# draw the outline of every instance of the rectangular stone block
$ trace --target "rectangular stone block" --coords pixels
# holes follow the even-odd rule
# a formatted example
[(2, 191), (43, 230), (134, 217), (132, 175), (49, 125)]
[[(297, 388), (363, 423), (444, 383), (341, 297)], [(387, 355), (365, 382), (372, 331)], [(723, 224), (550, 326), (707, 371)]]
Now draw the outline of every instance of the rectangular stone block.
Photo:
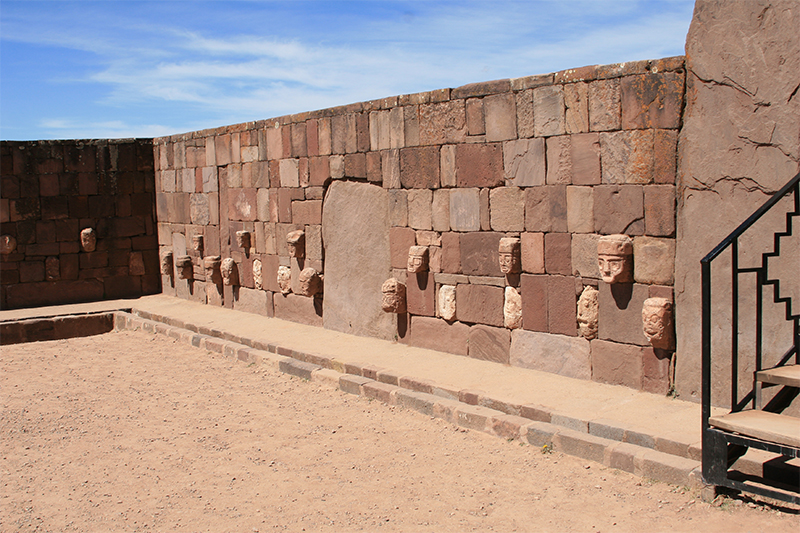
[(602, 177), (602, 183), (628, 184), (647, 184), (653, 182), (654, 166), (654, 135), (653, 130), (634, 130), (632, 131), (619, 131), (600, 134)]
[(620, 83), (619, 79), (593, 80), (589, 85), (588, 93), (589, 107), (589, 125), (591, 131), (608, 131), (621, 129), (621, 114)]
[(468, 355), (473, 358), (506, 364), (509, 364), (511, 337), (511, 332), (507, 329), (478, 324), (471, 327), (469, 335)]
[(450, 218), (450, 227), (455, 231), (480, 231), (480, 191), (476, 188), (458, 188), (450, 191), (450, 204), (449, 208)]
[(418, 146), (420, 143), (419, 110), (417, 105), (403, 106), (404, 138), (405, 146)]
[(454, 143), (460, 143), (464, 141), (467, 133), (466, 123), (465, 100), (460, 99), (419, 105), (419, 136), (421, 145), (432, 145)]
[(462, 234), (460, 238), (460, 256), (461, 272), (466, 275), (475, 276), (492, 276), (499, 277), (503, 275), (499, 265), (499, 245), (502, 234), (494, 232), (474, 232)]
[(413, 346), (461, 355), (468, 355), (468, 345), (469, 327), (459, 322), (450, 324), (442, 319), (429, 317), (411, 316), (409, 332), (403, 342)]
[(456, 182), (458, 187), (495, 187), (503, 184), (504, 177), (502, 148), (500, 144), (458, 144), (456, 148)]
[(665, 395), (669, 392), (670, 386), (671, 351), (656, 349), (649, 347), (644, 347), (642, 354), (642, 390), (656, 394)]
[(391, 226), (398, 226), (403, 227), (408, 226), (408, 210), (407, 191), (402, 189), (390, 189), (388, 192), (389, 222)]
[(520, 290), (522, 298), (523, 328), (531, 331), (548, 332), (548, 289), (547, 276), (522, 274), (520, 278)]
[(456, 187), (457, 183), (456, 178), (456, 145), (443, 145), (440, 150), (440, 177), (441, 187)]
[(525, 188), (525, 227), (527, 231), (542, 232), (568, 232), (567, 214), (566, 185), (547, 185), (538, 187)]
[(370, 148), (374, 151), (383, 150), (391, 148), (390, 131), (390, 119), (388, 110), (378, 110), (369, 113)]
[(574, 278), (565, 276), (548, 276), (547, 283), (548, 329), (550, 333), (571, 336), (577, 336), (577, 299)]
[(298, 159), (281, 159), (279, 163), (280, 181), (281, 187), (299, 187), (299, 174)]
[(351, 178), (357, 178), (364, 179), (367, 177), (366, 166), (366, 155), (363, 153), (356, 153), (354, 154), (346, 154), (344, 157), (344, 176)]
[(562, 86), (558, 85), (552, 85), (548, 86), (544, 86), (533, 89), (534, 123), (534, 134), (538, 137), (547, 137), (557, 135), (563, 135), (565, 132), (565, 115), (564, 96)]
[(511, 332), (510, 364), (514, 366), (548, 372), (579, 379), (591, 379), (592, 370), (589, 341), (579, 337), (569, 337), (518, 329)]
[(600, 158), (601, 148), (600, 139), (598, 133), (584, 133), (586, 134), (572, 135), (571, 140), (572, 184), (577, 185), (593, 185), (601, 183), (601, 162)]
[(564, 93), (565, 109), (565, 128), (567, 134), (589, 132), (588, 88), (588, 84), (584, 82), (565, 84), (563, 88)]
[(257, 207), (257, 189), (253, 188), (241, 189), (230, 189), (227, 191), (228, 203), (228, 216), (230, 220), (251, 221), (256, 220), (258, 212)]
[(524, 212), (525, 206), (523, 190), (516, 187), (501, 187), (490, 190), (490, 205), (491, 229), (495, 231), (512, 232), (517, 232), (524, 231)]
[(584, 187), (568, 186), (566, 191), (567, 201), (567, 222), (568, 230), (573, 233), (592, 233), (594, 230), (594, 209), (593, 205), (594, 195), (591, 187)]
[(245, 287), (238, 287), (234, 294), (233, 308), (240, 311), (268, 316), (273, 316), (272, 297), (272, 293), (261, 290), (253, 289)]
[(544, 233), (533, 233), (527, 232), (521, 234), (521, 262), (523, 272), (535, 274), (540, 274), (545, 272), (545, 262)]
[(672, 285), (674, 281), (675, 259), (675, 243), (673, 239), (646, 237), (642, 236), (634, 238), (634, 279), (639, 283), (654, 285)]
[(485, 118), (485, 132), (487, 142), (501, 141), (515, 139), (517, 135), (515, 98), (512, 92), (490, 95), (483, 98), (483, 103)]
[(595, 234), (576, 234), (572, 235), (571, 261), (574, 275), (586, 278), (600, 279), (598, 265), (597, 244), (600, 236)]
[(400, 171), (400, 155), (398, 149), (381, 151), (381, 161), (382, 181), (383, 187), (388, 189), (401, 188)]
[(527, 89), (515, 93), (515, 98), (517, 114), (517, 135), (519, 139), (529, 138), (534, 136), (534, 126), (533, 89)]
[(381, 157), (379, 152), (366, 152), (366, 177), (369, 182), (377, 183), (381, 184), (382, 180)]
[(504, 168), (505, 177), (512, 186), (525, 187), (544, 185), (546, 173), (545, 154), (545, 140), (540, 138), (511, 141), (503, 143)]
[(642, 309), (644, 301), (649, 297), (648, 286), (639, 284), (614, 284), (600, 283), (598, 299), (598, 335), (600, 339), (642, 346), (650, 345), (642, 330)]
[(622, 77), (620, 82), (622, 129), (638, 129), (651, 128), (676, 129), (680, 127), (681, 112), (683, 103), (684, 83), (684, 75), (673, 72), (661, 72)]
[(547, 167), (546, 184), (570, 184), (573, 172), (571, 157), (571, 136), (567, 135), (548, 137), (546, 141)]
[(678, 132), (675, 130), (656, 130), (654, 133), (654, 160), (653, 181), (657, 184), (675, 184), (676, 180), (677, 154), (677, 144)]
[(318, 225), (322, 223), (322, 200), (308, 200), (304, 201), (294, 201), (291, 203), (292, 209), (292, 222), (296, 224), (311, 225)]
[(411, 228), (425, 230), (432, 230), (432, 213), (433, 191), (429, 189), (412, 189), (408, 191), (408, 223)]
[(642, 347), (596, 339), (591, 342), (592, 380), (598, 382), (626, 386), (638, 390), (642, 389)]
[(435, 304), (435, 286), (433, 273), (429, 272), (416, 273), (418, 274), (409, 273), (407, 279), (406, 285), (407, 289), (407, 305), (408, 313), (413, 315), (428, 316), (435, 316), (436, 307)]
[(442, 234), (442, 271), (446, 273), (461, 273), (461, 257), (460, 236), (458, 233), (448, 232)]
[(595, 231), (601, 234), (613, 234), (642, 235), (644, 231), (644, 224), (643, 187), (639, 185), (600, 185), (593, 188), (594, 194), (594, 209)]
[(408, 255), (410, 247), (416, 245), (416, 233), (412, 228), (404, 227), (392, 227), (389, 231), (391, 259), (391, 268), (406, 269), (408, 264)]
[(545, 252), (544, 250), (545, 263), (545, 271), (549, 274), (572, 275), (571, 256), (571, 233), (548, 233), (544, 235)]
[(665, 237), (673, 236), (675, 233), (675, 218), (676, 208), (675, 187), (671, 185), (649, 185), (644, 188), (644, 203), (645, 233), (652, 236)]
[(456, 290), (456, 315), (459, 321), (464, 322), (497, 326), (503, 326), (504, 289), (500, 287), (485, 285), (459, 284)]
[(470, 98), (466, 100), (466, 118), (468, 133), (470, 135), (483, 135), (486, 133), (485, 126), (484, 105), (483, 104), (484, 100), (480, 98)]
[(323, 323), (322, 316), (322, 309), (321, 300), (300, 296), (293, 294), (284, 295), (278, 292), (273, 295), (274, 312), (274, 316), (281, 319), (313, 326), (322, 327)]
[(432, 215), (432, 230), (439, 232), (445, 232), (450, 231), (450, 190), (446, 189), (438, 189), (433, 192)]

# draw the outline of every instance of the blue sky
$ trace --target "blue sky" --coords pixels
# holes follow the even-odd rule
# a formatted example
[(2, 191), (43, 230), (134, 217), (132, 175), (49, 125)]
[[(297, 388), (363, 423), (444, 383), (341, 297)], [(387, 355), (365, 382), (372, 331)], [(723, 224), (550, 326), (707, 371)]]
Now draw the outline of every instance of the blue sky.
[(396, 95), (457, 86), (474, 82), (552, 72), (575, 67), (682, 55), (695, 0), (633, 0), (421, 1), (244, 1), (164, 0), (156, 2), (111, 0), (77, 1), (0, 0), (0, 136), (3, 140), (146, 137), (174, 134)]

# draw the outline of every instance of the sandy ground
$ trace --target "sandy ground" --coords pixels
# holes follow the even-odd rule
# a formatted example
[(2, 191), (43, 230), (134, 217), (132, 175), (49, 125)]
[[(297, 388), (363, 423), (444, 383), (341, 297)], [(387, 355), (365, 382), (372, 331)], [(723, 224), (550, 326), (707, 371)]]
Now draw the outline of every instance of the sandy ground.
[(722, 499), (713, 505), (702, 502), (697, 491), (649, 481), (590, 462), (457, 427), (437, 419), (346, 394), (322, 384), (311, 383), (142, 332), (122, 332), (93, 337), (1, 347), (0, 355), (0, 530), (5, 531), (434, 531), (704, 531), (800, 531), (797, 507), (775, 506), (747, 499)]

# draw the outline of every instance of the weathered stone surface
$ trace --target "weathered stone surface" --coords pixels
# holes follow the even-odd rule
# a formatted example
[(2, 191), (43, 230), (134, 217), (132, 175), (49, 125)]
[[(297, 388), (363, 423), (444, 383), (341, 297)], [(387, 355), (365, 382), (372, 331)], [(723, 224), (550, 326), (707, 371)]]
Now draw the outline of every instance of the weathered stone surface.
[(648, 286), (639, 284), (620, 284), (610, 285), (602, 282), (599, 286), (599, 324), (598, 335), (600, 339), (644, 346), (649, 344), (643, 333), (641, 326), (641, 311), (644, 301), (649, 297)]
[(586, 286), (583, 290), (578, 300), (577, 314), (577, 318), (580, 336), (590, 340), (597, 338), (598, 330), (598, 312), (599, 308), (598, 303), (598, 290), (592, 286)]
[(642, 235), (644, 231), (644, 224), (643, 187), (638, 185), (599, 185), (594, 188), (594, 207), (595, 231), (602, 234), (617, 234), (622, 233), (630, 235)]
[(490, 197), (491, 228), (495, 231), (516, 232), (524, 230), (524, 209), (525, 207), (523, 190), (516, 187), (501, 187), (490, 190)]
[(456, 317), (456, 287), (452, 285), (442, 285), (439, 289), (437, 297), (437, 316), (438, 316), (448, 321), (453, 321)]
[(635, 389), (642, 389), (642, 355), (643, 351), (642, 347), (599, 340), (594, 340), (591, 345), (592, 357), (592, 381), (626, 386)]
[(432, 230), (432, 210), (433, 192), (429, 189), (413, 189), (408, 191), (408, 224), (411, 228), (425, 230)]
[(454, 232), (442, 233), (442, 271), (446, 273), (457, 273), (461, 272), (461, 258), (460, 235)]
[(568, 231), (567, 216), (566, 186), (562, 185), (546, 185), (548, 186), (533, 187), (525, 189), (525, 227), (527, 231), (542, 232), (549, 232), (553, 231), (562, 232)]
[(533, 89), (526, 89), (515, 93), (517, 116), (517, 134), (519, 139), (529, 138), (534, 136), (534, 126)]
[(550, 274), (572, 275), (571, 256), (571, 233), (551, 233), (545, 234), (545, 271)]
[(572, 134), (585, 132), (589, 131), (588, 89), (588, 84), (584, 82), (577, 82), (564, 85), (564, 99), (566, 111), (565, 116), (565, 125), (566, 133)]
[(534, 122), (534, 134), (538, 137), (545, 137), (557, 135), (561, 135), (565, 133), (565, 113), (564, 98), (562, 86), (558, 85), (551, 85), (536, 88), (533, 90)]
[(421, 145), (430, 145), (463, 142), (467, 134), (465, 106), (465, 100), (460, 99), (443, 102), (419, 105), (420, 116), (419, 121), (419, 136)]
[(547, 276), (541, 275), (532, 275), (522, 274), (520, 278), (520, 290), (522, 298), (523, 328), (531, 331), (548, 332), (548, 291)]
[(400, 158), (398, 149), (387, 150), (381, 151), (381, 161), (382, 183), (383, 187), (389, 189), (397, 189), (401, 187), (400, 174)]
[(536, 274), (545, 272), (544, 251), (544, 233), (535, 233), (527, 232), (521, 234), (521, 254), (522, 270), (527, 273), (531, 273)]
[(533, 139), (524, 139), (503, 143), (504, 170), (506, 178), (510, 184), (519, 187), (526, 187), (544, 185), (546, 172), (545, 157), (545, 141), (543, 137)]
[(402, 227), (394, 227), (389, 230), (389, 235), (391, 259), (391, 267), (406, 270), (408, 263), (408, 252), (410, 248), (416, 244), (416, 233), (412, 228)]
[(407, 272), (416, 274), (429, 271), (429, 248), (426, 246), (419, 246), (415, 245), (410, 247), (408, 253)]
[(588, 96), (589, 104), (589, 125), (591, 131), (607, 131), (620, 129), (621, 123), (621, 113), (620, 84), (619, 79), (596, 80), (589, 84)]
[(439, 232), (445, 232), (450, 231), (450, 190), (446, 189), (433, 190), (432, 215), (431, 213), (432, 230)]
[(458, 188), (450, 191), (450, 226), (452, 230), (468, 232), (480, 230), (480, 206), (479, 189), (475, 188)]
[(674, 281), (675, 249), (675, 240), (649, 237), (637, 237), (633, 240), (634, 256), (634, 278), (636, 282), (641, 283), (661, 285), (672, 285)]
[(567, 224), (569, 232), (576, 233), (592, 233), (594, 230), (594, 195), (591, 187), (584, 187), (568, 186), (566, 191), (567, 209)]
[(458, 144), (456, 148), (456, 182), (458, 187), (493, 187), (503, 184), (504, 177), (502, 148), (500, 144)]
[(547, 306), (548, 332), (558, 334), (572, 336), (577, 336), (576, 299), (575, 281), (573, 277), (553, 275), (547, 277)]
[(677, 146), (678, 132), (675, 130), (656, 130), (654, 138), (654, 174), (653, 179), (656, 184), (675, 184), (676, 180), (677, 154)]
[(504, 328), (500, 328), (481, 325), (475, 325), (470, 328), (468, 350), (468, 355), (473, 358), (506, 364), (509, 364), (509, 358), (511, 339), (511, 332)]
[(388, 189), (388, 204), (390, 225), (403, 227), (408, 225), (408, 212), (407, 191), (400, 189)]
[(507, 93), (493, 95), (483, 98), (483, 103), (485, 118), (485, 127), (486, 141), (491, 142), (515, 139), (517, 135), (516, 116), (516, 108), (514, 95), (509, 92)]
[(240, 311), (268, 316), (273, 316), (273, 310), (272, 293), (267, 292), (262, 290), (252, 289), (245, 287), (238, 287), (233, 293), (233, 308)]
[(323, 240), (325, 247), (325, 290), (323, 319), (325, 328), (348, 333), (392, 340), (396, 328), (394, 316), (383, 312), (381, 308), (381, 286), (391, 275), (391, 264), (387, 194), (385, 190), (375, 185), (352, 182), (333, 182), (328, 190), (323, 209)]
[(409, 345), (461, 355), (468, 355), (468, 346), (469, 326), (458, 322), (450, 324), (442, 319), (430, 317), (411, 316), (409, 331), (403, 341)]
[(650, 73), (623, 77), (620, 82), (622, 117), (622, 129), (659, 128), (663, 129), (676, 128), (680, 126), (681, 109), (683, 101), (684, 77), (683, 73), (665, 72), (663, 73)]
[(476, 232), (460, 235), (461, 271), (464, 275), (482, 276), (502, 276), (498, 260), (497, 252), (502, 234), (493, 232)]
[(644, 200), (645, 234), (653, 236), (673, 236), (675, 232), (675, 190), (674, 186), (668, 185), (651, 185), (644, 188)]
[(642, 390), (651, 393), (665, 395), (669, 392), (670, 386), (670, 372), (672, 351), (644, 347), (642, 355), (643, 363), (643, 371)]
[(457, 317), (459, 321), (463, 322), (503, 326), (503, 316), (504, 292), (503, 288), (485, 285), (459, 284), (457, 288)]
[(633, 241), (626, 235), (622, 234), (602, 235), (598, 241), (597, 255), (598, 259), (598, 268), (604, 283), (610, 284), (629, 283), (633, 282)]
[(504, 312), (504, 327), (511, 329), (517, 329), (522, 327), (522, 301), (520, 293), (515, 287), (505, 287), (504, 296), (505, 296), (503, 312)]
[(573, 170), (571, 156), (571, 136), (567, 135), (560, 135), (562, 136), (548, 137), (546, 141), (547, 163), (547, 168), (546, 183), (551, 185), (560, 184), (570, 184), (572, 178)]
[(481, 135), (485, 134), (485, 121), (483, 99), (481, 98), (470, 98), (466, 100), (466, 117), (468, 132), (469, 135)]
[(632, 131), (619, 131), (600, 134), (602, 170), (602, 182), (618, 184), (648, 184), (653, 182), (654, 168), (654, 130), (634, 130)]
[(522, 271), (521, 264), (521, 239), (518, 237), (505, 237), (500, 239), (499, 248), (498, 252), (500, 269), (502, 273), (506, 275), (512, 274), (518, 274)]
[(253, 259), (253, 270), (254, 288), (260, 290), (264, 289), (263, 279), (262, 262), (258, 259)]
[(674, 332), (673, 317), (674, 313), (672, 300), (665, 298), (652, 298), (645, 299), (642, 309), (643, 332), (654, 349), (666, 350), (670, 351), (674, 349)]
[(283, 295), (280, 293), (273, 294), (274, 316), (277, 318), (319, 327), (323, 327), (323, 308), (318, 299), (305, 297), (292, 294)]
[(598, 279), (600, 276), (598, 265), (597, 246), (600, 236), (593, 234), (572, 234), (572, 262), (573, 274), (581, 277)]
[(404, 188), (413, 188), (430, 189), (439, 187), (439, 167), (440, 161), (439, 148), (436, 146), (425, 146), (423, 147), (404, 148), (400, 150), (400, 179), (401, 183)]
[(401, 314), (407, 312), (407, 293), (406, 286), (396, 278), (391, 278), (384, 282), (381, 289), (383, 294), (381, 306), (383, 311), (389, 313), (396, 313)]
[(569, 337), (529, 331), (519, 329), (513, 331), (510, 353), (510, 364), (515, 366), (543, 371), (580, 379), (591, 379), (592, 372), (589, 341), (580, 337)]
[(228, 201), (228, 216), (230, 220), (251, 221), (256, 220), (258, 212), (257, 209), (257, 189), (253, 188), (245, 188), (241, 189), (230, 189), (227, 191)]

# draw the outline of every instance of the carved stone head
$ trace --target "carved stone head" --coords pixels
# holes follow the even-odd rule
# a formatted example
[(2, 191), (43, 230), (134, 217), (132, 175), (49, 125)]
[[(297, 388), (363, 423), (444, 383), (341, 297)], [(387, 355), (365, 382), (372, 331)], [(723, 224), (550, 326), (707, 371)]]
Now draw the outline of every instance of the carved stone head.
[(175, 263), (177, 274), (178, 279), (189, 280), (193, 280), (193, 265), (192, 260), (190, 256), (185, 255), (183, 256), (179, 256), (175, 259)]
[(321, 292), (322, 286), (322, 279), (319, 273), (315, 269), (308, 267), (301, 271), (298, 277), (299, 293), (302, 296), (312, 297)]
[(232, 258), (226, 258), (221, 261), (220, 270), (224, 285), (232, 286), (239, 284), (238, 266)]
[(674, 344), (673, 327), (673, 304), (668, 298), (649, 298), (644, 301), (642, 311), (643, 331), (653, 347), (667, 350), (672, 349)]
[(291, 285), (291, 269), (286, 266), (280, 266), (277, 271), (277, 281), (280, 288), (281, 293), (285, 295), (292, 292)]
[(411, 246), (409, 249), (409, 253), (407, 267), (407, 271), (410, 273), (415, 273), (424, 272), (428, 270), (429, 251), (427, 246)]
[(81, 247), (83, 251), (88, 252), (94, 252), (96, 248), (96, 231), (92, 228), (84, 228), (80, 234)]
[(438, 297), (438, 307), (439, 315), (444, 319), (448, 321), (456, 320), (456, 287), (452, 285), (442, 285), (439, 290)]
[(580, 335), (589, 340), (597, 338), (598, 330), (598, 297), (599, 291), (595, 288), (591, 286), (587, 286), (583, 290), (578, 300), (577, 309), (577, 319)]
[(204, 235), (192, 235), (192, 244), (193, 250), (201, 254), (203, 253), (204, 249)]
[(160, 260), (160, 269), (162, 275), (171, 276), (173, 275), (173, 251), (165, 251), (161, 253)]
[(213, 283), (218, 284), (222, 282), (220, 269), (221, 263), (221, 256), (206, 256), (204, 259), (204, 268), (206, 280)]
[(305, 236), (303, 230), (296, 230), (287, 234), (287, 243), (290, 257), (295, 258), (304, 258), (305, 254)]
[(626, 235), (617, 234), (600, 237), (598, 244), (598, 265), (601, 276), (604, 282), (611, 284), (616, 283), (629, 283), (633, 281), (633, 244), (631, 239)]
[(7, 234), (0, 236), (0, 253), (5, 254), (10, 254), (16, 249), (17, 241), (15, 237)]
[(259, 290), (263, 290), (263, 285), (262, 264), (259, 259), (254, 259), (253, 264), (253, 269), (254, 287)]
[(382, 302), (381, 304), (382, 310), (388, 313), (397, 313), (401, 314), (406, 312), (407, 308), (406, 303), (406, 286), (395, 278), (391, 278), (382, 283)]
[(238, 246), (244, 250), (248, 250), (251, 246), (251, 235), (249, 231), (243, 230), (241, 231), (236, 231), (236, 241)]
[(521, 273), (521, 242), (520, 238), (512, 237), (500, 238), (499, 251), (499, 262), (501, 270), (504, 274)]

